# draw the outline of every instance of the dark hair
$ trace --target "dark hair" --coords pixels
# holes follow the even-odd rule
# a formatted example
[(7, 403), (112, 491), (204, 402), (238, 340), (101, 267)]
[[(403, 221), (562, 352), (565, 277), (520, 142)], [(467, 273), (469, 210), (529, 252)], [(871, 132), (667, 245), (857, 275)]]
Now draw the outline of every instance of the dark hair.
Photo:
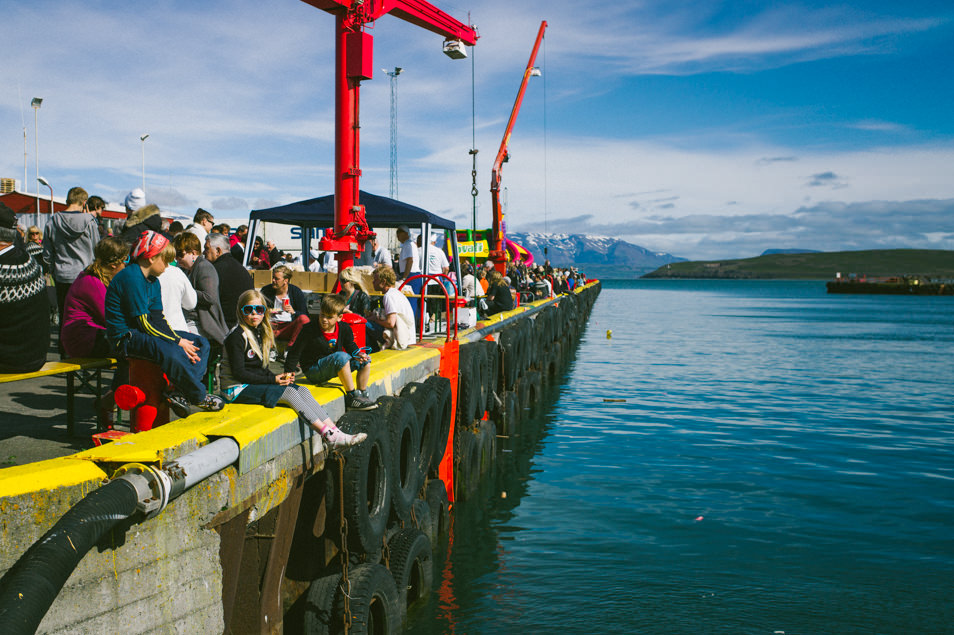
[(112, 276), (109, 268), (113, 265), (126, 260), (129, 254), (129, 245), (124, 241), (115, 237), (106, 237), (99, 241), (94, 250), (94, 261), (84, 270), (89, 274), (98, 278), (104, 285), (108, 287)]
[(174, 235), (178, 235), (180, 233), (184, 231), (183, 225), (179, 220), (175, 220), (170, 223), (169, 228), (169, 232)]
[(105, 209), (106, 203), (104, 199), (98, 196), (93, 195), (89, 197), (86, 202), (88, 210), (93, 211)]
[(198, 208), (194, 216), (193, 221), (195, 223), (199, 223), (205, 221), (214, 222), (214, 218), (211, 213), (201, 208)]

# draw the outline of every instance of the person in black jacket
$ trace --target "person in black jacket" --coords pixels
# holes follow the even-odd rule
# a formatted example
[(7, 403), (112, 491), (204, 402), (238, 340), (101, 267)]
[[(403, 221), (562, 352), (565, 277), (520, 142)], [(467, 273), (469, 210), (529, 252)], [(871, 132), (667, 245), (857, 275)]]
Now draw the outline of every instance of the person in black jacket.
[(236, 312), (237, 327), (230, 332), (225, 341), (226, 358), (228, 362), (222, 385), (228, 386), (225, 392), (226, 398), (234, 403), (255, 404), (271, 408), (281, 404), (293, 408), (334, 449), (355, 445), (365, 440), (366, 433), (348, 435), (336, 427), (325, 410), (315, 399), (307, 388), (295, 384), (295, 373), (290, 370), (277, 375), (269, 369), (267, 360), (275, 342), (271, 326), (266, 317), (265, 299), (260, 292), (253, 289), (240, 295)]
[(226, 323), (229, 329), (234, 328), (237, 323), (236, 312), (239, 296), (245, 291), (253, 289), (253, 280), (248, 271), (230, 254), (228, 238), (221, 234), (212, 233), (206, 239), (204, 255), (207, 260), (212, 263), (219, 277), (219, 292), (222, 308)]
[(26, 250), (17, 230), (16, 214), (6, 204), (0, 203), (0, 373), (23, 373), (38, 371), (45, 364), (50, 341), (50, 306), (46, 291), (46, 283), (41, 266)]
[(496, 271), (492, 271), (488, 278), (489, 284), (487, 294), (488, 309), (486, 314), (491, 315), (501, 312), (510, 310), (514, 308), (513, 299), (509, 286), (504, 280), (502, 275)]
[[(350, 325), (341, 321), (345, 303), (339, 295), (329, 294), (322, 297), (321, 312), (317, 319), (304, 328), (295, 345), (288, 349), (285, 364), (286, 372), (294, 371), (300, 362), (309, 381), (315, 384), (321, 384), (337, 376), (346, 391), (345, 407), (354, 410), (370, 410), (378, 406), (368, 398), (367, 388), (370, 376), (370, 358), (366, 351), (356, 345)], [(357, 371), (356, 382), (352, 377), (352, 368)]]
[(371, 311), (371, 301), (369, 295), (365, 292), (361, 286), (361, 277), (358, 271), (353, 267), (348, 267), (339, 272), (339, 278), (341, 285), (341, 290), (339, 293), (346, 302), (344, 311), (354, 313), (366, 318)]
[(263, 286), (260, 290), (265, 299), (276, 340), (285, 341), (289, 346), (293, 346), (303, 327), (310, 322), (306, 297), (300, 288), (289, 283), (293, 274), (292, 270), (283, 264), (274, 268), (272, 272), (272, 284)]

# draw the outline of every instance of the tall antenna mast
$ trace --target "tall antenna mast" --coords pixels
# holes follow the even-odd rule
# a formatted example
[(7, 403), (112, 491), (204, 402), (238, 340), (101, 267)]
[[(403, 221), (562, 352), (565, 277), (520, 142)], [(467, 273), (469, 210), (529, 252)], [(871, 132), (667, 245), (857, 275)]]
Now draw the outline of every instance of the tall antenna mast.
[(396, 67), (391, 71), (381, 69), (390, 77), (390, 181), (389, 196), (394, 199), (398, 199), (398, 175), (397, 152), (397, 125), (396, 121), (397, 99), (396, 91), (397, 89), (397, 77), (403, 71), (403, 67)]

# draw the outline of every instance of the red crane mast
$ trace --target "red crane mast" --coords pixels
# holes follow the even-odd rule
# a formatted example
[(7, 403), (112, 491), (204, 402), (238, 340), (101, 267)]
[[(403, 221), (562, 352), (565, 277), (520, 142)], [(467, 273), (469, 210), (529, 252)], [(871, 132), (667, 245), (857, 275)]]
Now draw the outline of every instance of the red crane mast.
[(359, 202), (360, 158), (359, 130), (360, 81), (373, 78), (373, 37), (364, 27), (387, 13), (445, 37), (445, 53), (452, 57), (465, 57), (463, 53), (456, 54), (461, 44), (474, 45), (478, 37), (475, 29), (458, 21), (424, 0), (302, 0), (308, 4), (334, 14), (336, 19), (335, 104), (336, 109), (335, 156), (335, 221), (333, 230), (320, 240), (320, 249), (327, 251), (336, 251), (340, 270), (353, 264), (354, 256), (374, 234), (368, 227), (364, 208)]
[(496, 269), (502, 273), (506, 273), (506, 247), (503, 229), (503, 214), (499, 197), (502, 165), (509, 158), (508, 151), (508, 145), (515, 121), (520, 109), (528, 81), (534, 69), (535, 60), (548, 23), (544, 20), (541, 24), (528, 62), (523, 77), (501, 144), (495, 159), (491, 173), (491, 182), (490, 186), (493, 220), (489, 257), (494, 263)]

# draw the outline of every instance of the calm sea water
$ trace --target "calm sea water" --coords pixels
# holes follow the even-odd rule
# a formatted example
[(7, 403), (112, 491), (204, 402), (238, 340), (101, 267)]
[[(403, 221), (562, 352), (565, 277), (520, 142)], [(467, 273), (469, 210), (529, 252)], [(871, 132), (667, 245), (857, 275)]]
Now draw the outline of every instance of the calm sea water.
[(496, 478), (480, 501), (457, 505), (451, 541), (441, 546), (432, 602), (412, 615), (411, 633), (951, 633), (954, 625), (954, 297), (828, 296), (821, 282), (685, 281), (637, 281), (605, 284), (573, 363), (543, 414), (504, 448)]

